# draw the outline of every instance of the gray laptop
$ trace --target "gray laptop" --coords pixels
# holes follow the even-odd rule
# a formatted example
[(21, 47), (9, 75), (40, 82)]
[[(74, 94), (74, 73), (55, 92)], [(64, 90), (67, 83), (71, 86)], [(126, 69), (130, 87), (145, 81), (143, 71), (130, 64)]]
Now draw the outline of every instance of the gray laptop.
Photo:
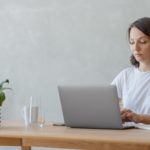
[[(58, 86), (59, 95), (61, 103), (63, 114), (65, 125), (69, 127), (84, 128), (97, 128), (116, 129), (123, 129), (124, 127), (121, 120), (119, 104), (119, 100), (118, 100), (116, 87), (111, 85), (102, 85), (98, 86)], [(130, 126), (125, 126), (128, 127)]]

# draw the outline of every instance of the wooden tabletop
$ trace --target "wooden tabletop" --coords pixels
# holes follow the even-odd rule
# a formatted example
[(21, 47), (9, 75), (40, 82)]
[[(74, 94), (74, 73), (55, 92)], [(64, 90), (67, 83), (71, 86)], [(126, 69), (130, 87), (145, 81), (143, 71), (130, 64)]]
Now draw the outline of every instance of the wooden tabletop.
[(93, 129), (84, 129), (74, 128), (64, 127), (52, 126), (52, 124), (48, 124), (46, 125), (42, 128), (26, 128), (23, 124), (13, 122), (15, 123), (9, 123), (3, 124), (3, 125), (0, 129), (0, 139), (6, 139), (4, 138), (14, 139), (18, 140), (18, 143), (21, 142), (20, 144), (25, 147), (30, 147), (34, 146), (47, 147), (69, 148), (78, 149), (88, 149), (97, 150), (101, 149), (106, 150), (121, 150), (150, 150), (150, 130), (134, 129), (119, 130)]

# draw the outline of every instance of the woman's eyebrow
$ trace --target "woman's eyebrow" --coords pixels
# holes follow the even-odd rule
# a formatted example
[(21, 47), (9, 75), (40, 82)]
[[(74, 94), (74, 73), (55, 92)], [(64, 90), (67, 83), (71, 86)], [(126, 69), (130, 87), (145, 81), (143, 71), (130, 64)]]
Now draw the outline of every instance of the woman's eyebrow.
[(150, 37), (146, 36), (140, 36), (142, 37), (134, 38), (130, 38), (130, 40), (137, 39), (150, 38)]

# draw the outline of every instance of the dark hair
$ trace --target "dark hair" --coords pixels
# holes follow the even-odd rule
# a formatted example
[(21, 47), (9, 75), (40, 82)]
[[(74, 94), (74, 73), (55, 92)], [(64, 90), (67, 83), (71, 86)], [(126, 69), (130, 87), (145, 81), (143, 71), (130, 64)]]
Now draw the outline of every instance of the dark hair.
[[(148, 17), (142, 17), (144, 18), (140, 18), (138, 19), (129, 26), (128, 31), (128, 40), (130, 37), (130, 32), (133, 27), (136, 27), (137, 28), (146, 35), (150, 37), (150, 18)], [(133, 55), (131, 55), (130, 60), (131, 64), (136, 67), (139, 67), (139, 63), (135, 58)]]

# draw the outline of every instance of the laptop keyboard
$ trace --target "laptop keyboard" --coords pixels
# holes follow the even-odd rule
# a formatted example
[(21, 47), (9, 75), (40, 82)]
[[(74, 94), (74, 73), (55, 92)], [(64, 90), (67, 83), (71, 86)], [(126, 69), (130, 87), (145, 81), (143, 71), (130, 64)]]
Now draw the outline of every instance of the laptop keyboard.
[(130, 128), (135, 128), (135, 123), (133, 122), (127, 122), (123, 123), (123, 128), (127, 129)]

